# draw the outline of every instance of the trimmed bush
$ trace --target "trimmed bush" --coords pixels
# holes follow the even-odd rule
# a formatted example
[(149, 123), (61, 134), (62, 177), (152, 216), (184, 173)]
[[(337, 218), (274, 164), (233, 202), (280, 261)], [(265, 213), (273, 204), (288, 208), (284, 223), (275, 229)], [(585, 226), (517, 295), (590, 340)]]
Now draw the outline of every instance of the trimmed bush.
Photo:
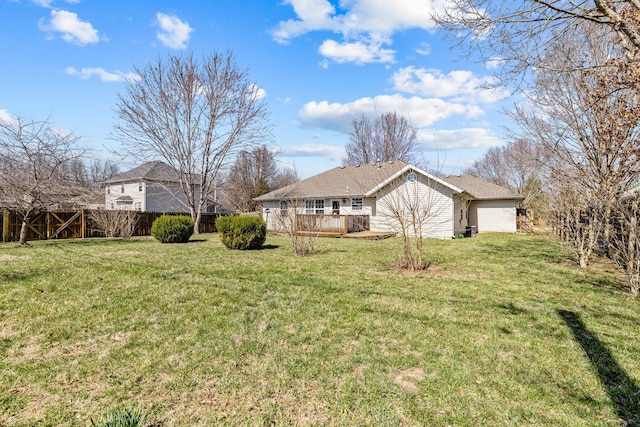
[(164, 215), (157, 218), (153, 223), (151, 229), (151, 235), (162, 243), (186, 243), (193, 233), (194, 227), (193, 219), (189, 216), (183, 215), (171, 216), (173, 215)]
[(266, 223), (262, 218), (254, 216), (224, 216), (216, 219), (216, 227), (222, 242), (228, 249), (247, 250), (260, 248), (263, 244), (266, 238)]

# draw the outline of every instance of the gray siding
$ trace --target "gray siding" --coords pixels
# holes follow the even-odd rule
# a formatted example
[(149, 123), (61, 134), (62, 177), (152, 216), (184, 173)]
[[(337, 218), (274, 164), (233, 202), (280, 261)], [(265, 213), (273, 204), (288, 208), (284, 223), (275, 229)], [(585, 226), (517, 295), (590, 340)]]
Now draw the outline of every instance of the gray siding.
[[(189, 209), (186, 201), (186, 197), (178, 183), (165, 184), (142, 181), (132, 181), (123, 183), (111, 183), (105, 191), (105, 209), (122, 209), (135, 210), (138, 205), (141, 211), (154, 212), (180, 212), (189, 213)], [(116, 199), (127, 196), (131, 198), (132, 202), (119, 206)]]

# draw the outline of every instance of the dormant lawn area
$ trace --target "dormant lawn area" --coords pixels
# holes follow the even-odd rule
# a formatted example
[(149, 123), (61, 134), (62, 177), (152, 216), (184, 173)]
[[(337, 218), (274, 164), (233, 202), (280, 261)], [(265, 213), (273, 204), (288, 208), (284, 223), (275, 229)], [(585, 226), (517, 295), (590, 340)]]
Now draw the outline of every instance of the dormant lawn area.
[(33, 242), (27, 247), (0, 243), (0, 426), (88, 425), (116, 406), (141, 407), (158, 426), (252, 425), (328, 425), (473, 426), (484, 425), (619, 426), (621, 420), (639, 426), (640, 400), (640, 304), (625, 292), (621, 278), (607, 264), (595, 264), (589, 272), (580, 272), (567, 251), (547, 237), (492, 235), (453, 241), (430, 240), (427, 244), (434, 267), (422, 274), (410, 274), (391, 268), (400, 252), (400, 240), (367, 241), (317, 239), (318, 254), (303, 258), (295, 257), (285, 237), (269, 236), (263, 251), (228, 252), (214, 235), (202, 235), (185, 245), (162, 245), (149, 238), (125, 240), (94, 239), (70, 241)]

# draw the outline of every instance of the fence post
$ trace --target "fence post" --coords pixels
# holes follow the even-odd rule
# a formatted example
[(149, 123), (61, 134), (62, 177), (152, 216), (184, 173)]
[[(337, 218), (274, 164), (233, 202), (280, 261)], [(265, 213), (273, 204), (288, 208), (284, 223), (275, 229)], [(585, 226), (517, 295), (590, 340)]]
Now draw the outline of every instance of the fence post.
[(10, 217), (11, 213), (8, 208), (4, 208), (3, 213), (3, 219), (2, 238), (2, 242), (7, 242), (9, 241), (11, 224)]
[(45, 238), (47, 241), (50, 237), (52, 233), (51, 226), (51, 220), (50, 213), (48, 210), (45, 214)]
[(82, 239), (86, 238), (86, 209), (82, 209), (81, 212), (81, 219), (80, 232), (80, 236)]

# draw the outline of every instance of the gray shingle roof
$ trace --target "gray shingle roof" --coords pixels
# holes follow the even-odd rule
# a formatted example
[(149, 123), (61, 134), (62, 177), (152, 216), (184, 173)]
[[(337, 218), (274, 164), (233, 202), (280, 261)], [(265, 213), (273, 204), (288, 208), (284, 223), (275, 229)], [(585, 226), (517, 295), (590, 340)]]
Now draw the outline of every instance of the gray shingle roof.
[(466, 193), (478, 200), (517, 199), (517, 200), (525, 198), (524, 196), (517, 194), (514, 190), (499, 186), (488, 181), (466, 174), (460, 175), (443, 176), (442, 179), (461, 189)]
[(116, 175), (104, 182), (108, 183), (134, 181), (143, 180), (161, 182), (180, 182), (173, 168), (165, 163), (158, 161), (153, 161), (142, 164), (142, 165), (125, 172)]
[[(363, 197), (372, 195), (389, 180), (394, 178), (409, 170), (414, 170), (421, 173), (427, 174), (405, 162), (399, 160), (392, 162), (383, 162), (379, 164), (372, 164), (338, 167), (266, 194), (256, 198), (257, 201), (277, 200), (295, 198), (330, 198)], [(459, 191), (453, 185), (443, 182), (446, 186), (453, 187), (454, 191)], [(428, 175), (433, 179), (439, 179)]]

